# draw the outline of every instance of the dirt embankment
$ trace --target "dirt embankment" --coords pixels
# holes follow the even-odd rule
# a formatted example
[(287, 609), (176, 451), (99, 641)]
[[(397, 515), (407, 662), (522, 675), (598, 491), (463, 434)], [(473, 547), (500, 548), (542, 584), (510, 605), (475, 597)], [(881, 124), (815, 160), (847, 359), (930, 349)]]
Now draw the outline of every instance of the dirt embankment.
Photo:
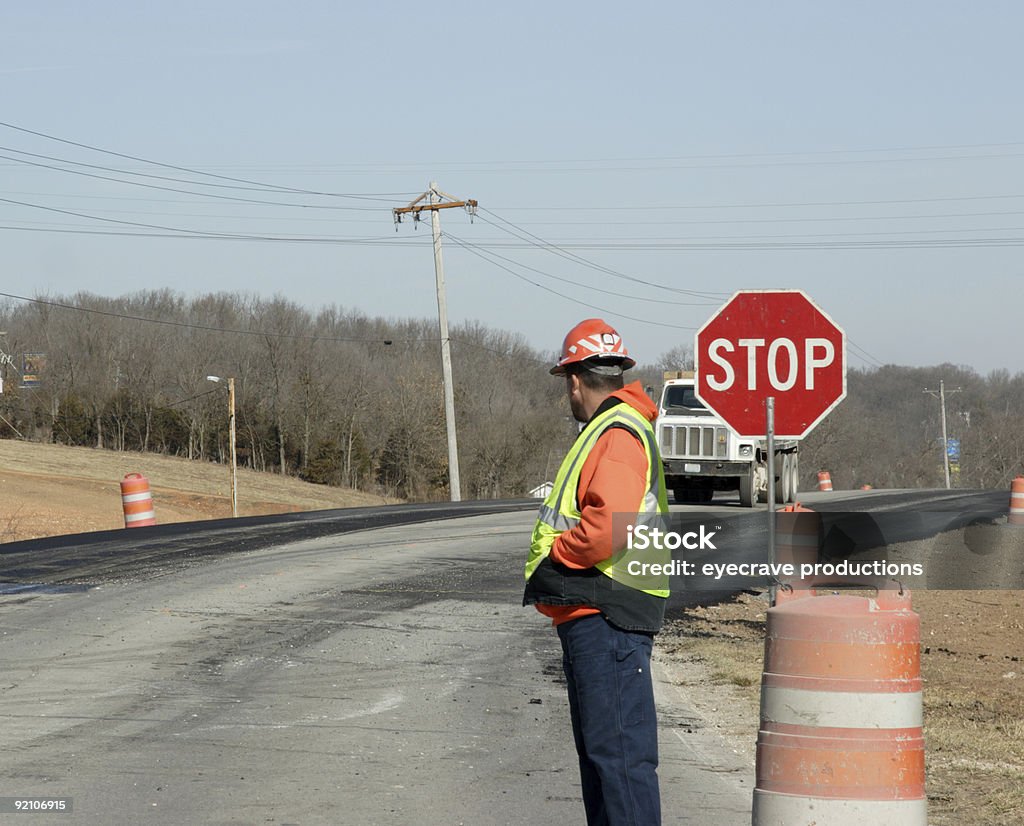
[[(147, 454), (0, 440), (0, 541), (7, 542), (45, 536), (124, 528), (119, 482), (127, 473), (138, 472), (149, 478), (159, 524), (227, 517), (231, 516), (229, 469), (223, 465)], [(384, 504), (389, 500), (357, 491), (310, 484), (296, 479), (239, 468), (237, 484), (240, 516), (255, 515)]]

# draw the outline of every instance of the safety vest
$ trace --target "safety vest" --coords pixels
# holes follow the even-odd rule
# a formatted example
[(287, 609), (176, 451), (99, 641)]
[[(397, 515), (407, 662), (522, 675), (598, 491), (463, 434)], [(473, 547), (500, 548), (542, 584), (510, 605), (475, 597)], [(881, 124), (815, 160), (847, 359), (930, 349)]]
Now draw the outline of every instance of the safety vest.
[(590, 452), (602, 434), (614, 427), (626, 429), (638, 439), (645, 452), (648, 470), (646, 491), (635, 512), (614, 516), (629, 520), (632, 526), (664, 527), (668, 509), (663, 469), (652, 425), (647, 418), (624, 402), (614, 399), (617, 404), (599, 410), (586, 426), (562, 462), (550, 493), (543, 502), (532, 534), (531, 545), (525, 568), (526, 588), (523, 604), (585, 605), (599, 609), (614, 624), (625, 630), (656, 633), (660, 628), (669, 591), (666, 567), (671, 561), (671, 551), (648, 540), (643, 552), (629, 547), (618, 549), (608, 558), (590, 569), (574, 570), (550, 560), (550, 551), (557, 536), (578, 524), (581, 518), (577, 500), (577, 489), (582, 468)]

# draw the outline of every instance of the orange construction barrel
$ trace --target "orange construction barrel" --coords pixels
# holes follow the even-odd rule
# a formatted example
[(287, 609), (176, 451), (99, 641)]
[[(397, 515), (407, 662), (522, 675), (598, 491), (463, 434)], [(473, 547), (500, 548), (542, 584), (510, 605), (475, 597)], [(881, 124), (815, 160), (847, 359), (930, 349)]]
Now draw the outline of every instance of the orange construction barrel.
[(832, 491), (833, 489), (830, 472), (826, 471), (821, 471), (817, 474), (818, 480), (818, 491)]
[(909, 593), (882, 591), (875, 598), (847, 595), (784, 597), (768, 611), (752, 823), (757, 826), (863, 826), (867, 823), (927, 826), (922, 700), (920, 670), (920, 620), (911, 609)]
[(1024, 525), (1024, 476), (1017, 476), (1012, 482), (1008, 518), (1008, 524), (1013, 525)]
[(157, 525), (148, 478), (139, 473), (128, 473), (120, 483), (125, 524), (125, 528)]
[(780, 564), (793, 564), (798, 578), (801, 564), (814, 565), (818, 560), (821, 545), (822, 523), (820, 514), (796, 502), (777, 511), (775, 533), (776, 542), (775, 553), (775, 561)]

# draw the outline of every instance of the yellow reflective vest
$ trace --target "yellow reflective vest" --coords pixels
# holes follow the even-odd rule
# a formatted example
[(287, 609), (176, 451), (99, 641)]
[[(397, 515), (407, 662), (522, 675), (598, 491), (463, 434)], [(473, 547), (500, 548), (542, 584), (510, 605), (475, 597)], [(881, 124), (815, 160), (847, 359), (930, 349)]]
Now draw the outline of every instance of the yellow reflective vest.
[(576, 495), (582, 467), (598, 439), (610, 428), (623, 428), (633, 434), (643, 447), (647, 461), (647, 488), (635, 512), (615, 514), (613, 518), (627, 520), (629, 525), (665, 526), (668, 510), (663, 469), (652, 424), (645, 416), (620, 399), (613, 397), (611, 405), (602, 405), (580, 434), (560, 466), (551, 492), (542, 503), (532, 536), (530, 550), (525, 567), (526, 589), (523, 604), (585, 605), (599, 609), (612, 623), (624, 630), (656, 633), (660, 628), (669, 591), (668, 576), (662, 572), (672, 558), (668, 549), (649, 542), (643, 552), (628, 546), (617, 550), (607, 559), (586, 570), (571, 569), (551, 560), (550, 551), (557, 536), (579, 524), (581, 517)]

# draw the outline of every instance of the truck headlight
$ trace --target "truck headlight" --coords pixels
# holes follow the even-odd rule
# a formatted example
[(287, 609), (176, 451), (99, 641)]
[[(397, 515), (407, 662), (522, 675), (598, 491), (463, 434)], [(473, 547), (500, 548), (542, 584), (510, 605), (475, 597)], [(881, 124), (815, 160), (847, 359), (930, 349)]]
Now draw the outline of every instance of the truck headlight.
[(746, 458), (751, 457), (753, 453), (753, 445), (744, 444), (739, 446), (739, 456)]

